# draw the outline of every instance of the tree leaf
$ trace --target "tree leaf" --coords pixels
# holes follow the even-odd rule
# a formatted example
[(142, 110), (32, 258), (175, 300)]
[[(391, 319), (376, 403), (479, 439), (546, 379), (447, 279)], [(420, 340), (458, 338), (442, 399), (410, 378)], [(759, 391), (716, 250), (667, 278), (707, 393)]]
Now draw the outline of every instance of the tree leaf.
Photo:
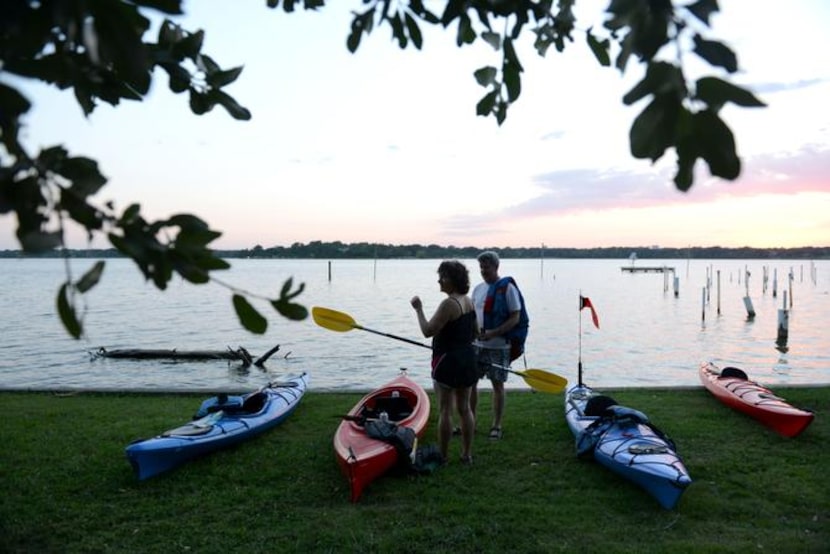
[(200, 53), (204, 39), (204, 32), (200, 30), (190, 34), (179, 40), (173, 45), (172, 52), (179, 59), (185, 57), (195, 61)]
[(211, 100), (223, 106), (225, 109), (234, 119), (239, 120), (246, 121), (251, 119), (251, 112), (246, 108), (237, 103), (237, 101), (225, 92), (218, 90), (212, 90), (208, 95)]
[(172, 264), (176, 272), (187, 281), (194, 284), (204, 284), (210, 281), (210, 277), (207, 271), (205, 270), (197, 264), (182, 260), (177, 260)]
[(296, 291), (290, 292), (293, 285), (293, 278), (288, 278), (284, 283), (281, 290), (280, 295), (280, 300), (289, 300), (294, 298), (300, 295), (304, 290), (305, 284), (301, 282)]
[(626, 105), (630, 105), (648, 95), (657, 95), (670, 94), (679, 97), (684, 97), (687, 91), (682, 72), (679, 68), (672, 64), (665, 62), (653, 62), (648, 64), (645, 76), (640, 82), (623, 97), (623, 101)]
[(488, 30), (481, 34), (481, 38), (488, 44), (496, 51), (500, 50), (502, 42), (500, 34)]
[(184, 32), (182, 28), (168, 19), (165, 19), (160, 27), (157, 39), (157, 43), (159, 48), (172, 54), (172, 46), (184, 37)]
[(594, 56), (600, 64), (604, 67), (610, 66), (610, 55), (609, 53), (610, 43), (607, 38), (600, 42), (591, 32), (590, 27), (586, 32), (586, 40)]
[(678, 156), (677, 169), (674, 180), (673, 180), (677, 189), (683, 192), (687, 192), (692, 186), (694, 178), (694, 167), (697, 157), (695, 156)]
[(498, 72), (497, 68), (491, 66), (487, 66), (478, 69), (474, 73), (474, 77), (480, 86), (487, 87), (495, 83)]
[(192, 77), (189, 71), (182, 67), (174, 63), (162, 63), (158, 65), (167, 72), (169, 77), (169, 87), (172, 92), (177, 93), (183, 92), (190, 87)]
[(423, 42), (423, 38), (420, 30), (414, 18), (408, 13), (404, 15), (407, 29), (409, 36), (416, 48), (420, 50), (422, 46)]
[(494, 108), (494, 112), (498, 125), (502, 125), (506, 118), (509, 105), (507, 102), (503, 101), (501, 97), (499, 97)]
[(59, 205), (61, 209), (65, 210), (74, 221), (82, 225), (88, 230), (97, 230), (103, 228), (103, 214), (96, 208), (87, 203), (84, 197), (76, 194), (72, 187), (65, 189), (61, 189)]
[(764, 107), (766, 104), (761, 101), (749, 91), (718, 78), (714, 77), (706, 77), (699, 79), (696, 83), (696, 98), (706, 103), (712, 111), (717, 112), (729, 101), (740, 106), (747, 107)]
[(710, 25), (709, 20), (710, 15), (719, 11), (717, 0), (697, 0), (697, 1), (685, 7), (693, 15), (708, 26)]
[(206, 76), (206, 81), (209, 86), (216, 88), (220, 88), (234, 82), (239, 76), (243, 70), (241, 66), (227, 70), (222, 70), (208, 73)]
[(181, 15), (184, 13), (181, 8), (182, 0), (138, 0), (134, 3), (144, 6), (151, 7), (155, 9), (171, 15)]
[(107, 178), (103, 176), (100, 172), (96, 161), (85, 157), (75, 157), (64, 160), (58, 172), (72, 182), (72, 192), (82, 198), (96, 194), (107, 182)]
[(485, 116), (490, 114), (494, 109), (495, 104), (498, 97), (498, 90), (494, 90), (487, 94), (477, 103), (476, 110), (477, 115), (481, 116)]
[(508, 102), (513, 102), (517, 100), (521, 93), (521, 84), (520, 69), (517, 69), (515, 65), (509, 64), (503, 68), (504, 79), (504, 83), (506, 87), (508, 95)]
[(98, 283), (105, 267), (105, 261), (98, 261), (83, 275), (81, 279), (76, 282), (75, 287), (81, 293), (86, 293)]
[(522, 72), (523, 68), (514, 47), (514, 43), (512, 39), (505, 39), (503, 44), (504, 54), (504, 58), (505, 60), (503, 65), (510, 65), (516, 68), (517, 71)]
[(629, 132), (631, 152), (634, 157), (642, 159), (647, 158), (654, 162), (663, 155), (666, 149), (675, 143), (677, 117), (681, 109), (680, 100), (669, 95), (659, 95), (653, 100), (634, 121)]
[(701, 156), (707, 162), (711, 175), (730, 180), (736, 179), (740, 173), (741, 163), (736, 152), (734, 137), (730, 129), (713, 110), (704, 110), (694, 115), (694, 122), (695, 142), (699, 145)]
[(207, 74), (219, 71), (221, 71), (221, 67), (209, 56), (204, 54), (200, 54), (195, 58), (195, 62), (198, 67)]
[(82, 336), (83, 330), (82, 326), (77, 317), (69, 297), (71, 284), (66, 281), (60, 288), (57, 297), (57, 309), (64, 327), (73, 338), (78, 339)]
[(202, 115), (210, 111), (213, 105), (209, 102), (206, 96), (196, 90), (191, 88), (190, 90), (189, 103), (192, 112), (197, 115)]
[(507, 90), (507, 99), (508, 103), (513, 102), (518, 99), (521, 93), (521, 78), (520, 74), (523, 70), (520, 62), (514, 48), (512, 39), (505, 39), (503, 46), (504, 52), (504, 57), (502, 69), (504, 84)]
[(397, 39), (399, 47), (404, 50), (408, 42), (408, 38), (404, 30), (405, 26), (402, 17), (397, 15), (387, 18), (393, 31), (393, 36)]
[(737, 57), (733, 51), (723, 43), (704, 39), (699, 35), (694, 35), (694, 42), (695, 46), (693, 50), (697, 55), (712, 65), (725, 68), (729, 73), (735, 73), (738, 69)]
[(23, 250), (27, 252), (43, 252), (60, 247), (63, 242), (62, 233), (58, 231), (48, 232), (37, 229), (33, 229), (21, 222), (16, 234)]
[(0, 112), (0, 122), (4, 131), (4, 133), (7, 125), (6, 121), (12, 118), (10, 116), (17, 117), (28, 111), (31, 107), (31, 102), (17, 90), (0, 82), (0, 105), (3, 109)]
[(166, 220), (162, 220), (164, 225), (175, 226), (185, 229), (209, 229), (208, 225), (204, 220), (197, 216), (192, 214), (182, 213), (184, 214), (175, 214)]
[(308, 316), (308, 310), (303, 305), (292, 303), (281, 299), (272, 301), (271, 303), (278, 313), (291, 320), (298, 321), (305, 320)]
[(677, 189), (684, 192), (691, 188), (694, 178), (694, 168), (697, 160), (700, 156), (700, 150), (696, 140), (694, 129), (694, 121), (693, 114), (683, 109), (678, 116), (677, 133), (677, 137), (675, 148), (677, 155), (677, 172), (674, 179), (674, 182)]
[(459, 19), (459, 21), (456, 42), (459, 47), (465, 44), (471, 44), (475, 41), (476, 33), (472, 25), (470, 18), (464, 14), (462, 14)]
[(351, 53), (355, 52), (359, 46), (361, 38), (364, 33), (368, 35), (371, 31), (373, 27), (375, 8), (373, 7), (362, 14), (355, 14), (351, 24), (351, 31), (347, 39), (347, 47)]
[(239, 294), (234, 294), (232, 299), (234, 308), (243, 327), (249, 331), (256, 334), (265, 334), (268, 324), (266, 319), (249, 303), (245, 297)]

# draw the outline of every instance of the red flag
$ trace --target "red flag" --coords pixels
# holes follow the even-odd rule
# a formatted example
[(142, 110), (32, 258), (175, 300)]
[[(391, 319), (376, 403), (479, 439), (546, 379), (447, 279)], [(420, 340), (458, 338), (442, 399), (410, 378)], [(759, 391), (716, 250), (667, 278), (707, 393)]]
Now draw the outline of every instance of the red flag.
[(580, 295), (580, 310), (585, 308), (589, 308), (591, 312), (592, 320), (595, 326), (595, 327), (599, 329), (599, 323), (598, 316), (592, 303), (588, 297), (584, 297)]

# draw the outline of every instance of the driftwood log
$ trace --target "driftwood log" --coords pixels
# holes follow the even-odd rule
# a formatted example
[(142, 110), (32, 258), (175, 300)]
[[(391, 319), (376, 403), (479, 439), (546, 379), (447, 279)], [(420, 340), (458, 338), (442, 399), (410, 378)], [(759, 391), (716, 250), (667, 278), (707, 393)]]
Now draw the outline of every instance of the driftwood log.
[(277, 345), (255, 360), (251, 354), (243, 347), (239, 347), (235, 350), (228, 347), (225, 351), (199, 350), (157, 349), (123, 349), (111, 350), (101, 347), (92, 354), (93, 359), (98, 357), (141, 360), (154, 359), (193, 360), (212, 360), (217, 359), (239, 361), (246, 367), (253, 365), (261, 368), (268, 359), (281, 347)]

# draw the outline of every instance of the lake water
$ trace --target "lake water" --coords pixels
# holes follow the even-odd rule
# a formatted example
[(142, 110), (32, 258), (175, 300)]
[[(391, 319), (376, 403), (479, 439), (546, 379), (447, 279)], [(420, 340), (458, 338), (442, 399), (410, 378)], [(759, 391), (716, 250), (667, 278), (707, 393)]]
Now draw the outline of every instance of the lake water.
[[(524, 293), (531, 319), (525, 367), (548, 370), (576, 382), (578, 361), (582, 359), (585, 383), (602, 388), (626, 386), (699, 386), (697, 368), (702, 360), (744, 368), (753, 379), (771, 386), (830, 384), (830, 334), (827, 329), (830, 306), (830, 261), (770, 260), (640, 260), (634, 266), (674, 266), (679, 286), (675, 296), (673, 274), (622, 272), (630, 260), (502, 260), (501, 275), (514, 275)], [(246, 391), (289, 374), (308, 370), (313, 390), (366, 390), (387, 381), (403, 366), (421, 384), (430, 386), (428, 350), (361, 330), (339, 333), (317, 326), (312, 319), (295, 323), (278, 316), (265, 301), (253, 301), (270, 320), (266, 335), (252, 335), (238, 325), (228, 290), (214, 283), (195, 287), (176, 278), (165, 293), (154, 289), (128, 260), (107, 260), (102, 282), (86, 296), (86, 338), (76, 342), (64, 332), (55, 309), (55, 293), (65, 277), (63, 261), (55, 259), (0, 259), (0, 308), (3, 354), (0, 360), (0, 389), (58, 389)], [(414, 293), (421, 296), (429, 316), (442, 298), (436, 279), (437, 260), (230, 260), (234, 268), (221, 274), (221, 279), (239, 289), (275, 297), (287, 277), (306, 284), (306, 291), (297, 300), (309, 307), (317, 305), (348, 313), (363, 327), (423, 342), (409, 300)], [(223, 350), (243, 346), (257, 358), (277, 344), (281, 349), (261, 368), (243, 370), (237, 362), (95, 359), (89, 354), (99, 348), (126, 349)], [(786, 345), (778, 345), (778, 317), (788, 295), (788, 337)], [(593, 327), (588, 310), (578, 311), (579, 292), (591, 299), (600, 318), (600, 330)], [(72, 260), (74, 279), (87, 270), (93, 260)], [(750, 320), (744, 298), (747, 294), (746, 270), (750, 271), (749, 297), (756, 315)], [(465, 260), (474, 284), (480, 280), (476, 260)], [(526, 390), (524, 380), (512, 374), (507, 387)], [(764, 291), (764, 271), (770, 276)], [(520, 359), (513, 369), (525, 368)]]

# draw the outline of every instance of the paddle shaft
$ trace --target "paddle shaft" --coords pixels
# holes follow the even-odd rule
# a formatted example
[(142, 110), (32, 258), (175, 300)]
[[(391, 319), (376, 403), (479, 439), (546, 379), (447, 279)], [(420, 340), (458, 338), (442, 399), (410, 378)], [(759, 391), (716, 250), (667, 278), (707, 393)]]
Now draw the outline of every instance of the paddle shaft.
[(402, 337), (382, 332), (361, 326), (356, 324), (352, 324), (353, 327), (359, 329), (372, 333), (390, 338), (411, 344), (425, 348), (432, 349), (432, 347), (426, 344), (416, 341)]
[[(426, 344), (402, 337), (364, 327), (355, 323), (353, 326), (358, 329), (404, 342), (432, 350), (432, 347)], [(504, 370), (527, 379), (531, 379), (539, 381), (541, 379), (535, 379), (524, 374), (524, 373), (493, 363), (488, 363), (489, 366)]]
[[(424, 348), (432, 350), (431, 346), (423, 343), (388, 333), (383, 332), (361, 326), (349, 314), (321, 307), (312, 307), (312, 316), (317, 324), (327, 329), (339, 332), (345, 332), (355, 329), (361, 330)], [(523, 378), (532, 388), (552, 393), (561, 392), (567, 383), (565, 379), (557, 375), (542, 370), (532, 369), (525, 371), (517, 371), (488, 361), (487, 365), (507, 371)]]

